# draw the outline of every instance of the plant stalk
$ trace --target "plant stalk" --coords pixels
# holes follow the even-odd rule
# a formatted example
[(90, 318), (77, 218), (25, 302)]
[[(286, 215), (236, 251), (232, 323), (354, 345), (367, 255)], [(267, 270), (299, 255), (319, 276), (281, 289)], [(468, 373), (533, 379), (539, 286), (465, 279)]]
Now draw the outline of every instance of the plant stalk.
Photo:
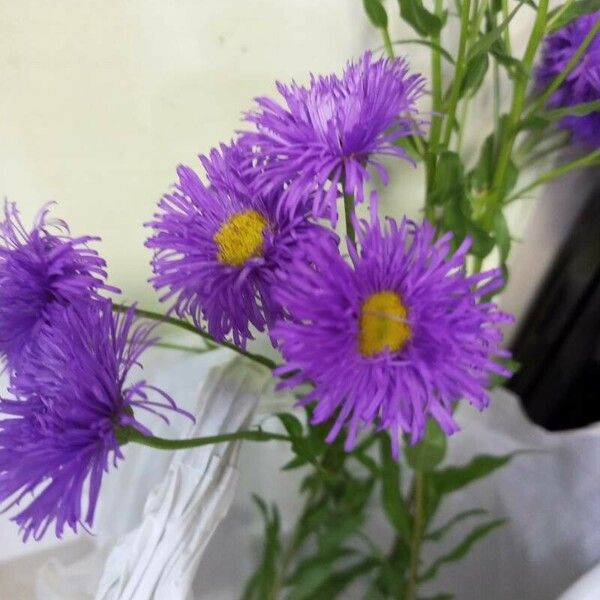
[[(218, 341), (209, 334), (197, 328), (192, 324), (182, 320), (160, 314), (149, 310), (140, 309), (134, 308), (136, 316), (177, 327), (200, 336), (205, 340), (212, 344), (227, 348), (243, 356), (272, 370), (277, 366), (275, 362), (264, 356), (246, 351), (227, 341)], [(121, 313), (126, 313), (132, 307), (124, 305), (113, 305), (113, 311)]]
[(471, 0), (464, 0), (461, 10), (461, 20), (459, 44), (454, 79), (452, 84), (448, 106), (446, 113), (446, 120), (443, 141), (444, 146), (448, 147), (452, 134), (455, 118), (456, 110), (459, 99), (460, 91), (466, 68), (466, 49), (470, 31), (469, 23), (471, 8)]
[(355, 212), (354, 201), (352, 195), (344, 194), (344, 207), (345, 219), (346, 231), (348, 239), (354, 244), (356, 243), (356, 238), (353, 221), (354, 216)]
[(502, 204), (503, 198), (503, 190), (515, 140), (517, 135), (517, 126), (524, 108), (526, 91), (529, 78), (527, 74), (531, 72), (536, 53), (544, 35), (549, 0), (540, 0), (532, 32), (523, 59), (523, 73), (516, 73), (511, 106), (505, 130), (500, 143), (497, 164), (492, 186), (492, 192), (490, 196), (490, 202), (484, 215), (483, 224), (486, 229), (490, 229), (496, 212)]
[(241, 431), (211, 436), (176, 440), (144, 435), (134, 428), (130, 427), (119, 433), (119, 438), (126, 442), (132, 442), (162, 450), (175, 450), (193, 448), (239, 440), (245, 440), (263, 442), (275, 440), (282, 441), (289, 441), (292, 439), (286, 435), (267, 432), (258, 430), (254, 431)]
[[(441, 53), (434, 48), (431, 49), (431, 74), (432, 96), (432, 118), (426, 164), (426, 190), (425, 213), (428, 220), (433, 223), (435, 218), (431, 197), (435, 181), (435, 174), (437, 162), (437, 148), (441, 135), (443, 118), (442, 111), (443, 98), (442, 95), (442, 74)], [(441, 18), (443, 7), (443, 0), (435, 0), (435, 14)], [(431, 36), (432, 42), (438, 46), (441, 44), (441, 34), (438, 32)]]
[(420, 553), (422, 541), (424, 518), (424, 475), (422, 471), (415, 471), (414, 476), (414, 496), (413, 525), (410, 549), (410, 566), (409, 577), (406, 600), (417, 600), (418, 575), (420, 562)]

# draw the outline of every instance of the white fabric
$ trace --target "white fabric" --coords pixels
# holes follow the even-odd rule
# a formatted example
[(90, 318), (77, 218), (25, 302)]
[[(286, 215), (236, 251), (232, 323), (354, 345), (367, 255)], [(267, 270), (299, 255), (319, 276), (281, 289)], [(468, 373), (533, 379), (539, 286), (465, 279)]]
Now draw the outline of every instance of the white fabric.
[[(91, 589), (98, 589), (98, 598), (230, 600), (238, 596), (260, 550), (263, 526), (249, 495), (254, 492), (281, 505), (284, 531), (289, 530), (302, 502), (297, 485), (302, 473), (277, 471), (290, 455), (286, 443), (257, 444), (245, 443), (239, 466), (240, 481), (231, 510), (217, 529), (217, 523), (227, 511), (237, 477), (233, 464), (237, 458), (237, 448), (221, 446), (171, 454), (137, 446), (126, 447), (127, 458), (103, 485), (96, 552), (77, 563), (52, 561), (39, 571), (37, 596), (25, 592), (17, 596), (21, 600), (89, 600)], [(461, 465), (478, 453), (504, 453), (526, 448), (537, 452), (516, 457), (510, 465), (489, 478), (452, 495), (443, 504), (436, 523), (442, 523), (456, 513), (474, 507), (488, 508), (488, 518), (509, 517), (509, 523), (477, 544), (469, 556), (457, 563), (442, 567), (435, 585), (423, 590), (423, 596), (442, 591), (454, 592), (458, 600), (557, 600), (588, 600), (600, 598), (600, 586), (592, 568), (600, 562), (600, 426), (570, 432), (550, 433), (533, 426), (524, 416), (515, 397), (505, 391), (497, 390), (490, 408), (481, 414), (464, 405), (457, 414), (463, 430), (450, 440), (448, 462)], [(291, 399), (276, 399), (268, 372), (238, 361), (224, 371), (241, 387), (230, 387), (214, 373), (209, 377), (200, 398), (193, 392), (198, 380), (206, 379), (209, 368), (223, 363), (231, 355), (224, 353), (188, 359), (159, 353), (147, 366), (148, 378), (167, 388), (189, 410), (198, 401), (200, 429), (205, 434), (244, 425), (258, 397), (273, 411), (290, 409)], [(444, 546), (424, 544), (424, 561), (428, 562), (463, 538), (470, 524), (464, 523), (454, 530)], [(392, 534), (374, 505), (369, 534), (385, 548)], [(6, 578), (17, 577), (21, 563), (32, 574), (31, 560), (0, 566), (0, 599)], [(120, 537), (105, 570), (101, 587), (96, 588), (104, 558), (115, 537)], [(247, 398), (236, 411), (225, 407), (226, 398)], [(154, 486), (141, 521), (142, 499)], [(168, 429), (157, 428), (157, 435), (169, 436)], [(175, 517), (174, 523), (166, 519), (167, 510)], [(188, 476), (198, 484), (187, 487)], [(357, 597), (350, 591), (344, 598), (350, 600)]]
[[(238, 477), (236, 466), (239, 453), (239, 442), (235, 442), (168, 453), (170, 465), (148, 497), (139, 526), (119, 539), (109, 554), (95, 595), (95, 582), (107, 551), (106, 531), (97, 551), (70, 565), (54, 561), (44, 567), (38, 578), (37, 592), (39, 600), (58, 600), (94, 597), (98, 600), (128, 600), (155, 599), (184, 600), (192, 597), (190, 590), (204, 550), (216, 528), (229, 509)], [(199, 437), (248, 429), (258, 402), (263, 395), (273, 395), (273, 381), (268, 372), (246, 361), (238, 360), (210, 372), (197, 398), (195, 407), (187, 407), (197, 418), (196, 424), (188, 427), (181, 437)], [(126, 483), (136, 485), (145, 466), (128, 456), (129, 468), (138, 468), (136, 477), (128, 482), (121, 477), (116, 486), (119, 490)], [(140, 458), (151, 468), (159, 451), (144, 447)], [(102, 520), (106, 523), (110, 512), (118, 509), (119, 496), (104, 504)], [(113, 527), (121, 528), (117, 522)]]

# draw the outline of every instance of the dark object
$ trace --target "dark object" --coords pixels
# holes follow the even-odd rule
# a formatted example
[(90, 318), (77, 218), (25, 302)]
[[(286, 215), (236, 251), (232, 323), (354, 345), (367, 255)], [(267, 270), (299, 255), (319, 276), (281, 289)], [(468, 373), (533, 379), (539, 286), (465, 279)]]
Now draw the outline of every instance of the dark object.
[(600, 186), (596, 188), (577, 219), (569, 237), (561, 249), (519, 331), (512, 349), (516, 360), (521, 364), (521, 369), (511, 380), (508, 387), (521, 397), (525, 410), (533, 421), (550, 430), (561, 430), (581, 427), (600, 420)]

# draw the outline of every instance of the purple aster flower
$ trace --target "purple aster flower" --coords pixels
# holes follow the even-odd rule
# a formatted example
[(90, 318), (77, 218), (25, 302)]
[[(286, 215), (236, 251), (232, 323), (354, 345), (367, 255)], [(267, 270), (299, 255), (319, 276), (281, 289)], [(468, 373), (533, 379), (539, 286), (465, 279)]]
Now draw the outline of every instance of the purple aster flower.
[[(547, 37), (545, 41), (541, 61), (536, 71), (538, 89), (542, 89), (548, 86), (556, 76), (563, 72), (572, 57), (600, 17), (600, 12), (584, 15)], [(549, 100), (548, 106), (552, 108), (562, 108), (600, 100), (600, 34), (597, 34), (585, 51), (580, 61)], [(566, 116), (561, 121), (561, 126), (570, 131), (576, 141), (592, 148), (600, 148), (600, 110), (583, 116)]]
[[(106, 301), (53, 307), (50, 321), (42, 326), (36, 344), (26, 349), (26, 364), (13, 379), (11, 390), (17, 399), (0, 399), (0, 499), (6, 509), (19, 505), (26, 499), (30, 502), (13, 519), (21, 528), (25, 539), (31, 536), (39, 540), (54, 522), (57, 538), (61, 536), (66, 525), (76, 531), (79, 524), (92, 525), (103, 474), (123, 456), (119, 446), (119, 428), (132, 427), (147, 435), (152, 435), (134, 416), (134, 409), (144, 409), (167, 419), (155, 409), (179, 410), (166, 394), (143, 381), (126, 383), (129, 374), (141, 355), (155, 340), (150, 338), (153, 325), (134, 323), (134, 308), (120, 316), (114, 316), (111, 303)], [(157, 393), (158, 400), (149, 399), (148, 392)], [(87, 492), (87, 509), (82, 508)]]
[(87, 244), (98, 239), (87, 236), (71, 238), (65, 222), (49, 219), (49, 205), (41, 210), (31, 231), (27, 231), (23, 225), (15, 204), (6, 202), (4, 209), (4, 221), (0, 223), (0, 357), (7, 359), (10, 366), (15, 367), (24, 348), (32, 340), (43, 323), (47, 310), (54, 304), (64, 305), (85, 299), (98, 299), (100, 290), (119, 291), (104, 284), (105, 272), (105, 262)]
[(283, 213), (276, 208), (281, 192), (254, 193), (250, 187), (254, 177), (251, 171), (252, 157), (242, 147), (222, 145), (220, 151), (213, 149), (208, 157), (200, 157), (210, 185), (206, 186), (191, 168), (179, 166), (179, 183), (172, 192), (163, 197), (159, 204), (160, 211), (149, 225), (155, 232), (146, 245), (155, 250), (152, 284), (158, 289), (167, 288), (162, 302), (174, 298), (173, 310), (181, 318), (190, 315), (197, 327), (201, 328), (203, 319), (207, 321), (209, 334), (221, 341), (231, 333), (236, 344), (243, 346), (251, 336), (250, 325), (261, 331), (282, 316), (281, 306), (273, 299), (271, 291), (285, 265), (316, 238), (326, 236), (331, 240), (332, 234), (298, 214)]
[(422, 135), (418, 127), (425, 122), (418, 116), (415, 103), (423, 92), (425, 80), (418, 74), (410, 74), (407, 63), (403, 58), (374, 60), (368, 51), (355, 63), (348, 63), (342, 77), (331, 75), (324, 77), (311, 76), (309, 87), (277, 83), (277, 88), (286, 103), (282, 106), (268, 97), (257, 98), (258, 109), (246, 115), (246, 120), (255, 124), (258, 131), (242, 133), (242, 141), (254, 147), (266, 171), (257, 180), (258, 189), (270, 190), (286, 184), (285, 204), (294, 210), (298, 205), (308, 206), (316, 217), (329, 217), (335, 225), (337, 218), (337, 200), (341, 188), (361, 203), (364, 197), (363, 185), (370, 179), (369, 167), (377, 172), (385, 185), (388, 180), (387, 171), (378, 158), (387, 154), (413, 162), (399, 143), (406, 135)]
[(381, 226), (374, 212), (371, 225), (357, 223), (360, 250), (349, 244), (351, 264), (326, 245), (314, 252), (312, 265), (298, 264), (278, 295), (293, 319), (280, 322), (272, 332), (287, 363), (275, 372), (289, 377), (280, 385), (291, 388), (305, 381), (313, 382), (314, 389), (302, 400), (302, 404), (316, 402), (312, 420), (318, 424), (334, 418), (335, 423), (328, 437), (330, 442), (347, 426), (346, 450), (351, 450), (360, 430), (370, 423), (389, 432), (395, 457), (399, 451), (399, 433), (408, 433), (413, 444), (422, 437), (428, 416), (435, 418), (448, 435), (458, 430), (452, 415), (453, 405), (461, 398), (466, 398), (480, 410), (490, 402), (486, 389), (490, 373), (510, 374), (493, 357), (508, 355), (498, 347), (502, 338), (499, 325), (512, 319), (481, 298), (502, 285), (500, 270), (494, 270), (472, 276), (465, 275), (464, 263), (471, 240), (465, 240), (453, 255), (451, 251), (451, 234), (447, 233), (436, 241), (434, 228), (426, 221), (420, 226), (405, 219), (399, 224), (390, 219), (387, 228)]

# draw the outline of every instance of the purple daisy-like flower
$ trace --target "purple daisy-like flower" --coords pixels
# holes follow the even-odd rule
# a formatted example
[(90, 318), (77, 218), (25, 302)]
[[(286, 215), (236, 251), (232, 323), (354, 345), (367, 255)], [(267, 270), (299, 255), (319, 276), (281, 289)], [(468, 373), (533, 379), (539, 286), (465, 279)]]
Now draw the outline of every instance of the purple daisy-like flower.
[(408, 433), (413, 444), (422, 437), (428, 416), (435, 418), (448, 435), (458, 430), (452, 415), (453, 405), (463, 396), (481, 410), (490, 402), (486, 388), (491, 373), (510, 374), (494, 358), (508, 356), (499, 346), (502, 338), (499, 325), (512, 319), (481, 298), (502, 285), (500, 270), (495, 270), (471, 276), (465, 275), (464, 264), (470, 242), (466, 239), (453, 255), (451, 251), (451, 234), (446, 234), (436, 241), (434, 228), (426, 221), (420, 226), (406, 219), (399, 224), (390, 219), (387, 228), (381, 226), (374, 212), (371, 225), (357, 223), (360, 251), (349, 243), (351, 264), (325, 245), (312, 255), (313, 264), (298, 264), (277, 296), (290, 312), (291, 320), (279, 322), (272, 332), (286, 361), (275, 373), (289, 377), (280, 384), (289, 388), (306, 381), (312, 382), (314, 389), (302, 400), (303, 404), (317, 402), (312, 416), (315, 423), (336, 420), (327, 441), (335, 439), (342, 427), (347, 426), (346, 450), (351, 450), (360, 431), (370, 423), (389, 432), (395, 457), (399, 451), (399, 432)]
[(89, 243), (99, 239), (88, 236), (71, 238), (65, 222), (49, 219), (49, 205), (41, 210), (31, 231), (27, 231), (21, 221), (16, 205), (6, 202), (4, 209), (4, 221), (0, 223), (0, 355), (6, 359), (11, 367), (16, 367), (23, 350), (36, 335), (43, 322), (48, 309), (55, 304), (66, 305), (74, 301), (100, 299), (99, 290), (119, 292), (105, 284), (105, 263), (94, 250), (88, 247)]
[(272, 290), (286, 264), (305, 247), (313, 244), (315, 239), (324, 236), (331, 240), (333, 235), (300, 214), (283, 213), (276, 208), (281, 192), (256, 193), (250, 188), (254, 177), (251, 171), (252, 155), (237, 145), (228, 146), (222, 145), (220, 151), (213, 149), (208, 157), (200, 157), (210, 185), (205, 185), (192, 169), (180, 165), (178, 172), (180, 181), (172, 193), (165, 195), (159, 203), (159, 211), (149, 225), (155, 232), (146, 245), (154, 250), (153, 269), (155, 274), (151, 281), (157, 289), (166, 288), (162, 301), (174, 299), (173, 311), (180, 317), (191, 316), (196, 326), (200, 328), (206, 319), (210, 335), (221, 341), (231, 333), (235, 344), (242, 346), (251, 336), (250, 325), (261, 331), (270, 326), (282, 315), (281, 305), (273, 299)]
[[(540, 90), (547, 87), (565, 68), (583, 41), (600, 17), (600, 11), (578, 18), (545, 39), (541, 61), (536, 70), (537, 86)], [(563, 108), (589, 102), (600, 100), (600, 34), (596, 34), (579, 62), (549, 100), (548, 106), (552, 108)], [(571, 132), (576, 141), (592, 148), (600, 148), (600, 110), (580, 116), (573, 115), (564, 117), (561, 121), (561, 126)]]
[[(13, 519), (21, 527), (25, 541), (30, 535), (39, 540), (54, 522), (57, 537), (61, 537), (66, 525), (76, 531), (79, 524), (92, 525), (103, 474), (123, 456), (119, 446), (119, 428), (133, 427), (148, 436), (151, 432), (134, 417), (134, 409), (145, 409), (167, 419), (155, 409), (167, 409), (182, 412), (166, 394), (142, 381), (126, 384), (126, 379), (142, 353), (155, 341), (150, 337), (152, 325), (134, 323), (134, 308), (120, 316), (114, 316), (110, 301), (53, 307), (50, 321), (42, 326), (36, 344), (25, 351), (27, 362), (13, 379), (11, 386), (15, 399), (0, 399), (0, 499), (5, 505), (5, 510), (20, 504), (31, 495), (32, 499)], [(157, 393), (159, 400), (149, 399), (148, 392)], [(82, 508), (87, 491), (87, 509)]]
[(255, 124), (257, 132), (242, 132), (242, 142), (254, 147), (265, 171), (257, 180), (258, 189), (271, 190), (286, 184), (285, 204), (293, 210), (299, 205), (308, 206), (315, 217), (329, 217), (334, 224), (337, 219), (337, 200), (341, 191), (352, 195), (360, 204), (364, 197), (364, 185), (371, 177), (369, 167), (377, 172), (385, 185), (388, 181), (388, 173), (378, 157), (389, 155), (413, 162), (399, 143), (405, 136), (422, 135), (419, 126), (425, 122), (418, 116), (415, 104), (423, 92), (425, 81), (420, 74), (411, 74), (404, 58), (373, 60), (371, 52), (367, 52), (355, 63), (348, 63), (341, 78), (335, 75), (312, 77), (308, 87), (293, 84), (288, 86), (278, 82), (276, 87), (286, 103), (282, 105), (267, 97), (257, 98), (258, 109), (245, 115), (246, 120)]

